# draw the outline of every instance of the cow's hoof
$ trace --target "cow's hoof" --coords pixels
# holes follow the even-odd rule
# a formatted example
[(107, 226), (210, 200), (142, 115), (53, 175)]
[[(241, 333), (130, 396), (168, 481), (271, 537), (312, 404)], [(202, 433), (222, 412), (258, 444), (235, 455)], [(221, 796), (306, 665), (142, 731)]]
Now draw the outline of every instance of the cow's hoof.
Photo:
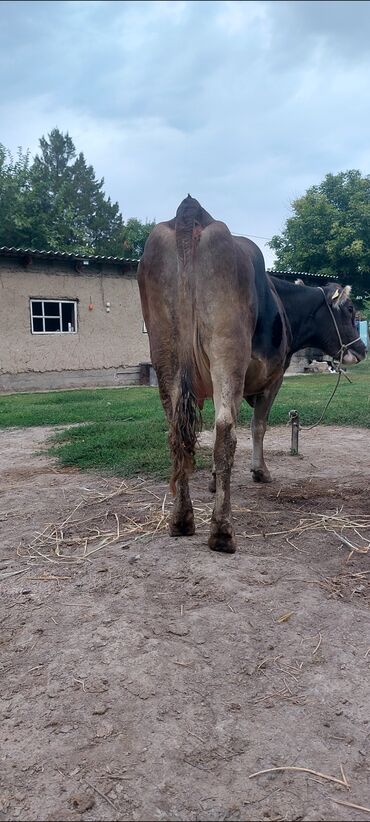
[(210, 480), (208, 488), (211, 493), (215, 493), (216, 491), (216, 478), (213, 474)]
[(273, 480), (272, 479), (270, 472), (266, 469), (265, 470), (261, 469), (251, 469), (252, 477), (253, 481), (257, 483), (269, 483)]
[(208, 542), (209, 548), (214, 551), (232, 554), (236, 552), (236, 542), (233, 530), (228, 528), (223, 531), (219, 529), (213, 528), (211, 527), (211, 533)]
[(180, 519), (176, 517), (171, 520), (169, 524), (169, 531), (171, 536), (192, 536), (195, 532), (195, 524), (194, 519), (193, 512), (189, 512)]

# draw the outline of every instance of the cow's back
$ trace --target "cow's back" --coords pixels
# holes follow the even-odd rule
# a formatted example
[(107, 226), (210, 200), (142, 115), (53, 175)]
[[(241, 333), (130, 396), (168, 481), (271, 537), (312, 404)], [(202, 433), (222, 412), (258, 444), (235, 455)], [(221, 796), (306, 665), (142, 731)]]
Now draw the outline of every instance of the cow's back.
[(174, 220), (156, 225), (148, 240), (137, 272), (144, 319), (149, 335), (152, 362), (157, 372), (174, 371), (183, 356), (191, 357), (194, 383), (199, 400), (212, 395), (211, 364), (218, 358), (233, 360), (239, 358), (242, 350), (248, 356), (248, 341), (256, 322), (254, 306), (254, 272), (249, 256), (240, 251), (224, 222), (214, 220), (206, 213), (206, 225), (197, 225), (190, 243), (188, 237), (176, 239), (176, 225)]

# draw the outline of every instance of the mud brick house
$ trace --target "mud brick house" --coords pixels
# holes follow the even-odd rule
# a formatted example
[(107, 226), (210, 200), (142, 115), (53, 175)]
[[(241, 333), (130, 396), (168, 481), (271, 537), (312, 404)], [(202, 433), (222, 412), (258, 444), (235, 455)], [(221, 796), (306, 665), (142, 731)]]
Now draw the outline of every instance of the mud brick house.
[(149, 345), (143, 322), (138, 286), (136, 276), (137, 263), (114, 257), (94, 256), (84, 258), (67, 253), (26, 250), (1, 247), (0, 252), (0, 391), (27, 391), (88, 386), (125, 385), (149, 381)]

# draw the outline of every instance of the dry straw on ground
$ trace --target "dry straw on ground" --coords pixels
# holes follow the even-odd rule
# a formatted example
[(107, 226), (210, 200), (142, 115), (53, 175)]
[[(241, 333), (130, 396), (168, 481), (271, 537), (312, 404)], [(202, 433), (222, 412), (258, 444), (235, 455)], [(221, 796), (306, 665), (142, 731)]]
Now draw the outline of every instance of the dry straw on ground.
[[(159, 496), (157, 485), (150, 486), (147, 480), (139, 479), (135, 481), (124, 481), (100, 491), (83, 487), (84, 494), (69, 514), (58, 522), (50, 522), (26, 544), (21, 543), (18, 548), (18, 556), (29, 562), (39, 561), (63, 564), (79, 563), (91, 560), (96, 554), (109, 546), (115, 545), (123, 549), (140, 540), (146, 540), (167, 532), (173, 497)], [(342, 508), (334, 513), (309, 513), (298, 519), (300, 511), (296, 512), (297, 520), (295, 525), (288, 529), (238, 533), (239, 538), (251, 539), (282, 537), (292, 547), (298, 549), (296, 543), (303, 536), (320, 531), (335, 535), (340, 545), (349, 549), (348, 561), (355, 555), (366, 554), (370, 551), (370, 516), (344, 514)], [(194, 507), (197, 532), (205, 534), (208, 530), (212, 513), (213, 503), (195, 502)], [(249, 508), (234, 508), (234, 514), (238, 517), (246, 513), (255, 513)], [(275, 512), (256, 510), (259, 518), (270, 516)], [(361, 572), (362, 577), (368, 572)]]
[[(341, 543), (347, 546), (351, 549), (348, 559), (352, 557), (354, 553), (363, 554), (367, 554), (370, 550), (370, 515), (357, 514), (354, 516), (344, 514), (342, 509), (338, 509), (334, 514), (328, 514), (308, 513), (305, 517), (301, 517), (297, 523), (293, 528), (273, 531), (265, 531), (263, 537), (283, 536), (290, 544), (292, 538), (298, 538), (306, 533), (318, 530), (332, 533), (339, 539)], [(252, 539), (261, 536), (261, 533), (244, 533), (245, 538)], [(362, 540), (363, 544), (358, 544), (358, 540)], [(349, 532), (346, 536), (345, 531)], [(354, 543), (357, 538), (357, 544)], [(348, 536), (352, 537), (351, 541)]]
[(148, 487), (144, 480), (139, 480), (133, 483), (123, 481), (111, 490), (102, 492), (85, 488), (85, 494), (71, 512), (59, 522), (51, 522), (26, 545), (19, 545), (18, 555), (29, 560), (44, 560), (68, 564), (77, 563), (88, 560), (99, 551), (113, 544), (119, 544), (122, 549), (129, 547), (129, 540), (148, 537), (164, 531), (167, 526), (168, 514), (165, 510), (165, 503), (152, 488)]

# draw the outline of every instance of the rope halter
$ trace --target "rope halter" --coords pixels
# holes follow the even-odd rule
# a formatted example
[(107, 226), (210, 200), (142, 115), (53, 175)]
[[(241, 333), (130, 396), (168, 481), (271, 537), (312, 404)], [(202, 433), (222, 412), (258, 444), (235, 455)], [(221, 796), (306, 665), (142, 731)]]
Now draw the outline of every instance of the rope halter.
[(333, 357), (339, 360), (339, 367), (341, 367), (343, 360), (345, 354), (350, 347), (355, 343), (361, 340), (361, 336), (356, 337), (347, 344), (343, 343), (343, 342), (337, 322), (332, 308), (328, 301), (327, 297), (324, 290), (320, 285), (317, 289), (321, 290), (324, 296), (325, 303), (328, 309), (332, 319), (337, 335), (339, 341), (340, 347), (338, 351), (339, 357)]
[[(339, 363), (337, 367), (337, 378), (335, 386), (329, 398), (319, 419), (313, 424), (309, 426), (305, 426), (299, 425), (299, 430), (305, 431), (309, 431), (316, 427), (321, 423), (332, 400), (339, 386), (342, 374), (348, 379), (349, 379), (342, 368), (343, 359), (346, 352), (353, 344), (362, 338), (359, 336), (345, 345), (343, 342), (337, 322), (335, 318), (333, 310), (327, 299), (324, 289), (320, 286), (317, 287), (323, 292), (325, 302), (327, 306), (333, 322), (338, 338), (340, 346), (339, 352)], [(292, 423), (291, 418), (287, 424)], [(290, 412), (291, 414), (297, 412)]]

